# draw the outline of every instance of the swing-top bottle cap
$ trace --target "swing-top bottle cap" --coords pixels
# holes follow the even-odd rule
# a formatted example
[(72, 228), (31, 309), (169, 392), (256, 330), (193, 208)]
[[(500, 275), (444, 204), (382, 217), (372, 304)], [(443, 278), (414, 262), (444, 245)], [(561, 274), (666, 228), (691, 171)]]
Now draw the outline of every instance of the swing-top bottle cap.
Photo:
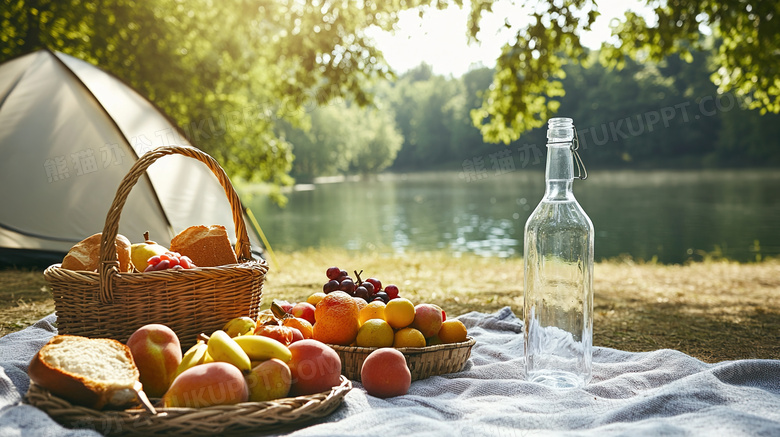
[(577, 167), (578, 173), (577, 178), (583, 180), (587, 179), (587, 171), (581, 158), (578, 153), (579, 145), (578, 137), (571, 118), (561, 117), (556, 117), (548, 120), (547, 138), (548, 138), (547, 146), (553, 145), (557, 147), (564, 145), (568, 145), (573, 155)]
[(548, 120), (548, 128), (547, 133), (548, 143), (556, 143), (570, 141), (574, 138), (574, 127), (572, 118), (560, 117), (556, 117)]

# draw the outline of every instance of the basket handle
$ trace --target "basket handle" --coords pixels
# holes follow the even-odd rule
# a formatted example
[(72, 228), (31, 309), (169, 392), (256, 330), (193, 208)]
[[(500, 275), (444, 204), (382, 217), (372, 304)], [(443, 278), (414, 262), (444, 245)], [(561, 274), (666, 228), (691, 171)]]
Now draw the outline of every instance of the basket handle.
[(192, 158), (202, 162), (212, 171), (222, 185), (231, 207), (237, 240), (235, 250), (237, 257), (240, 262), (252, 260), (250, 244), (243, 216), (243, 211), (240, 200), (228, 177), (223, 169), (214, 158), (196, 148), (187, 146), (163, 146), (154, 149), (146, 153), (137, 160), (123, 179), (120, 184), (108, 213), (102, 234), (101, 242), (99, 271), (100, 281), (100, 295), (101, 301), (107, 303), (113, 301), (113, 289), (114, 279), (119, 275), (117, 253), (115, 247), (115, 239), (118, 233), (120, 215), (131, 189), (145, 172), (148, 167), (158, 159), (168, 155), (178, 154)]

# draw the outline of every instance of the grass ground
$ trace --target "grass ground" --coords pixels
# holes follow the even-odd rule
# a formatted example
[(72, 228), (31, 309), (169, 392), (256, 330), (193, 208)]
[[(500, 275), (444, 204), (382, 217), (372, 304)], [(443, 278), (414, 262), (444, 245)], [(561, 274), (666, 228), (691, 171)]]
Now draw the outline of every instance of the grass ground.
[[(631, 351), (644, 351), (666, 348), (676, 349), (707, 362), (753, 358), (780, 359), (780, 259), (742, 265), (726, 261), (712, 261), (682, 265), (663, 265), (635, 263), (630, 260), (616, 260), (597, 263), (594, 269), (594, 341), (596, 345)], [(466, 256), (455, 258), (445, 253), (414, 253), (392, 257), (370, 253), (357, 255), (340, 250), (310, 250), (277, 255), (279, 266), (272, 263), (264, 288), (264, 306), (270, 305), (271, 299), (302, 300), (323, 286), (327, 266), (335, 265), (350, 271), (358, 269), (387, 283), (399, 284), (402, 295), (416, 303), (424, 301), (440, 304), (451, 317), (471, 311), (491, 312), (508, 305), (518, 316), (522, 316), (522, 259), (504, 260)], [(0, 336), (23, 328), (55, 310), (41, 271), (0, 270)]]

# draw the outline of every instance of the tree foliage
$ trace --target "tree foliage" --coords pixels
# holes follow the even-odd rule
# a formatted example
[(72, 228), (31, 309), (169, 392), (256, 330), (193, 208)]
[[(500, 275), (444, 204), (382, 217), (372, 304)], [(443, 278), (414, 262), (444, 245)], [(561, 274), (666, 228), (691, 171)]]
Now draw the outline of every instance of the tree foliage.
[(392, 111), (380, 110), (375, 107), (361, 107), (356, 104), (343, 101), (336, 101), (314, 109), (311, 114), (311, 125), (308, 129), (297, 128), (285, 123), (281, 128), (284, 137), (292, 144), (295, 157), (292, 168), (291, 175), (300, 181), (309, 181), (319, 176), (346, 175), (355, 174), (372, 175), (380, 172), (392, 164), (403, 142), (403, 138), (396, 127)]
[(345, 96), (362, 105), (371, 101), (367, 88), (371, 82), (391, 75), (381, 55), (363, 32), (370, 25), (389, 30), (402, 9), (419, 5), (419, 1), (365, 2), (361, 0), (318, 0), (304, 2), (265, 0), (8, 0), (3, 2), (0, 11), (0, 61), (43, 48), (61, 51), (95, 64), (124, 80), (170, 115), (197, 145), (216, 157), (231, 174), (281, 184), (290, 183), (289, 172), (293, 157), (289, 143), (275, 133), (278, 120), (305, 127), (308, 109)]
[[(424, 66), (402, 77), (395, 85), (373, 86), (394, 76), (365, 30), (373, 25), (389, 31), (404, 8), (463, 6), (463, 0), (322, 0), (302, 1), (258, 0), (5, 0), (0, 7), (0, 61), (44, 47), (64, 52), (96, 64), (127, 82), (174, 119), (194, 143), (216, 157), (231, 174), (281, 185), (291, 183), (288, 173), (305, 177), (344, 171), (377, 171), (393, 161), (396, 168), (419, 168), (488, 150), (483, 140), (513, 144), (535, 138), (534, 130), (559, 111), (576, 114), (579, 125), (596, 126), (608, 115), (614, 121), (632, 111), (655, 111), (673, 96), (735, 95), (749, 107), (778, 114), (780, 87), (780, 2), (732, 0), (645, 0), (652, 11), (650, 20), (629, 11), (614, 31), (615, 43), (602, 47), (598, 64), (579, 40), (599, 14), (598, 0), (471, 0), (467, 36), (478, 40), (484, 15), (500, 2), (522, 7), (524, 13), (507, 17), (504, 25), (514, 34), (502, 49), (494, 70), (474, 70), (458, 80), (436, 77)], [(713, 132), (724, 129), (718, 137), (693, 129), (682, 133), (691, 143), (674, 151), (708, 153), (714, 163), (730, 153), (725, 137), (751, 148), (751, 157), (772, 156), (755, 136), (739, 132), (752, 125), (758, 132), (770, 132), (777, 125), (740, 112), (741, 121), (711, 117), (700, 120)], [(617, 140), (618, 147), (600, 148), (593, 152), (604, 164), (657, 156), (659, 146), (636, 148), (647, 136)], [(371, 102), (373, 89), (385, 97), (380, 113), (356, 109)], [(661, 144), (678, 144), (675, 138), (664, 138)], [(673, 131), (656, 132), (653, 142)], [(345, 140), (347, 136), (358, 138), (359, 147)], [(596, 104), (602, 120), (592, 121)], [(327, 105), (342, 98), (352, 104)], [(714, 57), (698, 56), (713, 47)], [(709, 84), (697, 79), (701, 74), (712, 78)], [(692, 64), (675, 63), (672, 54)], [(624, 68), (619, 74), (604, 66)], [(702, 39), (702, 29), (712, 35)], [(293, 168), (294, 154), (300, 162)], [(363, 135), (371, 128), (376, 135)]]
[[(730, 92), (745, 100), (750, 108), (758, 108), (763, 112), (780, 113), (780, 52), (780, 2), (768, 1), (747, 3), (743, 0), (645, 0), (652, 13), (652, 20), (647, 20), (637, 13), (627, 12), (623, 20), (612, 32), (618, 42), (603, 45), (601, 61), (610, 66), (622, 67), (628, 58), (642, 62), (646, 60), (659, 61), (672, 54), (677, 54), (687, 61), (691, 60), (691, 49), (703, 49), (702, 28), (711, 31), (718, 54), (712, 59), (716, 69), (710, 76), (721, 94)], [(472, 2), (467, 34), (473, 39), (478, 39), (482, 15), (500, 2), (522, 5), (531, 19), (530, 24), (519, 24), (512, 21), (517, 17), (508, 17), (505, 25), (516, 33), (503, 48), (498, 59), (492, 85), (485, 95), (481, 106), (471, 113), (474, 121), (487, 141), (508, 143), (518, 138), (521, 133), (540, 126), (558, 110), (557, 98), (563, 94), (564, 64), (586, 62), (588, 58), (580, 40), (582, 32), (588, 30), (599, 13), (598, 0), (525, 1), (517, 0), (480, 0)]]

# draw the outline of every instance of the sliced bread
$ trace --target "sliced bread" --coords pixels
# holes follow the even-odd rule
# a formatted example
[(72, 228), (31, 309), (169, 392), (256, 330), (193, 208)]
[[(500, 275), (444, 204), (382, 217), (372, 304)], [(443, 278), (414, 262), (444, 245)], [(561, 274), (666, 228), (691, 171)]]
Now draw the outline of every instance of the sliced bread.
[(172, 239), (170, 248), (172, 252), (177, 252), (190, 258), (197, 267), (213, 267), (237, 263), (237, 258), (228, 237), (225, 226), (219, 225), (213, 225), (209, 226), (199, 225), (186, 228)]
[(137, 392), (140, 388), (139, 373), (128, 347), (117, 340), (65, 335), (56, 335), (34, 356), (27, 370), (32, 382), (48, 390), (53, 394), (76, 404), (96, 409), (125, 407), (137, 402)]

